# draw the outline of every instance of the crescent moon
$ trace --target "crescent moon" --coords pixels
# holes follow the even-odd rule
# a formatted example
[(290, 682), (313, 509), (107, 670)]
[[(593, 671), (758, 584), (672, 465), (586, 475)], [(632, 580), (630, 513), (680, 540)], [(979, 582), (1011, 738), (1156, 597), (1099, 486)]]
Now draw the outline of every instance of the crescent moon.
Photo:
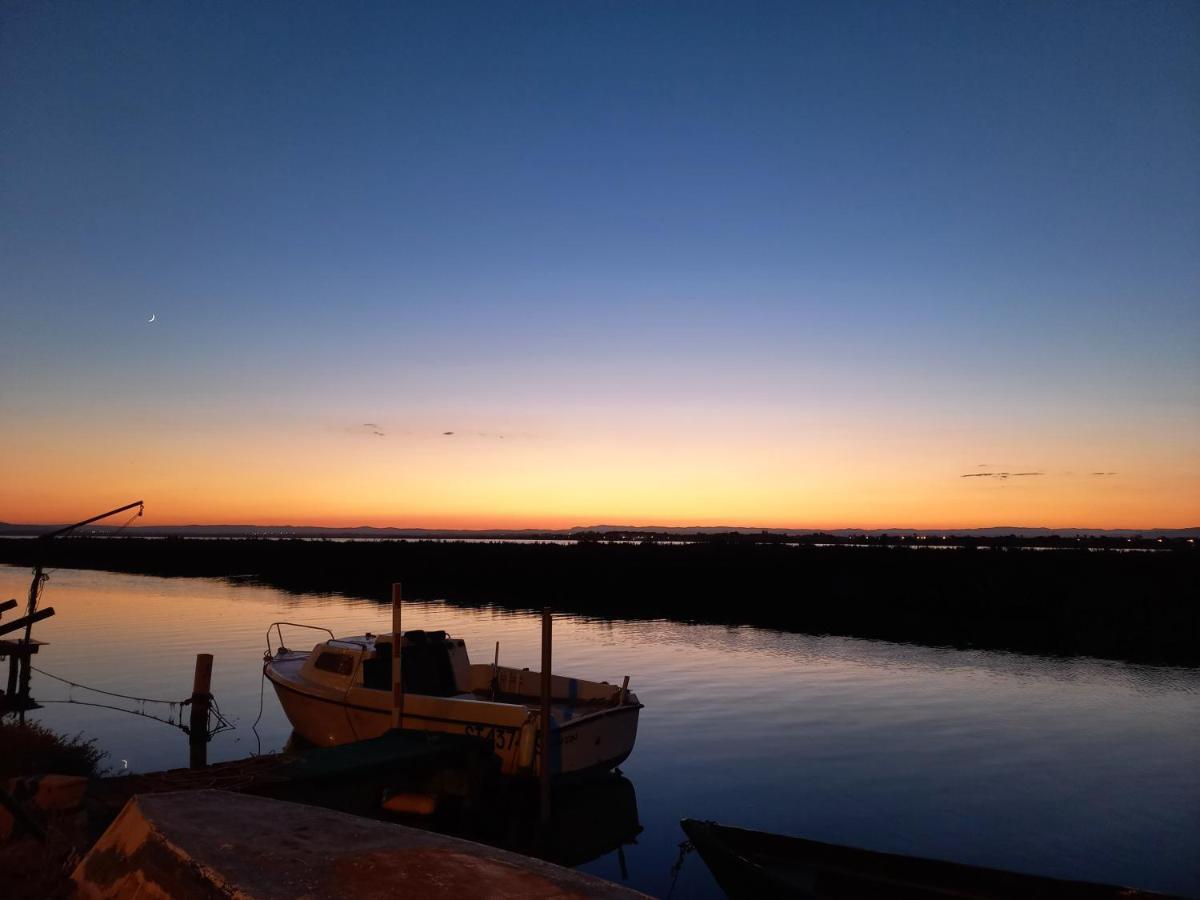
[(150, 318), (146, 321), (149, 323), (154, 323), (156, 319), (156, 314), (152, 314)]

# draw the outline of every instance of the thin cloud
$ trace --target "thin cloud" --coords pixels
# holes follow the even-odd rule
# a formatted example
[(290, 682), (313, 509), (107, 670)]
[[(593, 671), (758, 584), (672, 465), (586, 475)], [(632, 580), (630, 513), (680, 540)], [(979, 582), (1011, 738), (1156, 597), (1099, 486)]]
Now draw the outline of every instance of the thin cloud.
[(1099, 471), (1097, 472), (1092, 472), (1091, 475), (1101, 477), (1110, 476), (1114, 476), (1119, 473), (1113, 472), (1107, 472)]
[(998, 480), (1006, 480), (1010, 478), (1021, 477), (1044, 476), (1044, 472), (987, 472), (983, 473), (969, 473), (961, 475), (962, 478), (977, 478), (981, 477), (990, 478), (994, 478)]

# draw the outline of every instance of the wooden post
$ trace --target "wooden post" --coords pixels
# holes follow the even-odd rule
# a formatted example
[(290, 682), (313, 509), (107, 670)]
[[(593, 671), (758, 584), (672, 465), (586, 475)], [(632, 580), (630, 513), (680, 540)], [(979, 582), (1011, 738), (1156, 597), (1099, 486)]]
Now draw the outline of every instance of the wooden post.
[(392, 728), (398, 730), (402, 728), (404, 699), (403, 694), (401, 649), (402, 639), (402, 627), (401, 604), (402, 600), (401, 583), (392, 583), (392, 630), (393, 634), (392, 659)]
[(499, 682), (498, 679), (498, 659), (500, 642), (496, 640), (494, 659), (492, 670), (491, 687), (491, 700), (495, 701), (498, 691)]
[(213, 654), (198, 654), (196, 659), (189, 730), (190, 757), (189, 762), (190, 768), (203, 768), (207, 766), (208, 718), (211, 700), (211, 679), (213, 663)]
[(546, 607), (543, 611), (542, 623), (541, 668), (541, 707), (540, 712), (541, 728), (540, 805), (542, 825), (548, 824), (551, 816), (551, 702), (552, 698), (551, 681), (552, 655), (552, 615), (550, 607)]

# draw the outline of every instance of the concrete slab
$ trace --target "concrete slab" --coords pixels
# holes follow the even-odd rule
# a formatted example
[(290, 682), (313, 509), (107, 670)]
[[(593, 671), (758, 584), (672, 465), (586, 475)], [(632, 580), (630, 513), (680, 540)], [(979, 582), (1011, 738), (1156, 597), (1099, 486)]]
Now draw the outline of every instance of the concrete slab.
[(645, 898), (643, 894), (579, 872), (468, 841), (319, 808), (224, 791), (204, 790), (134, 796), (71, 875), (82, 897), (179, 900), (233, 898), (243, 900), (297, 900), (327, 898), (378, 900), (385, 898), (512, 898)]

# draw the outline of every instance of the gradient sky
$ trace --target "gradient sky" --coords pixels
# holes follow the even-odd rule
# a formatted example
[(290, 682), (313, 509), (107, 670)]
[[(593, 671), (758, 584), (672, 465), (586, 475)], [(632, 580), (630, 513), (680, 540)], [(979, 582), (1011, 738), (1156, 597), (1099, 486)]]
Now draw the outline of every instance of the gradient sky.
[(1200, 525), (1200, 7), (1194, 3), (380, 3), (8, 3), (0, 19), (0, 521), (66, 521), (145, 497), (148, 523), (207, 522), (546, 527), (600, 522), (831, 527), (1034, 525), (1100, 527)]

